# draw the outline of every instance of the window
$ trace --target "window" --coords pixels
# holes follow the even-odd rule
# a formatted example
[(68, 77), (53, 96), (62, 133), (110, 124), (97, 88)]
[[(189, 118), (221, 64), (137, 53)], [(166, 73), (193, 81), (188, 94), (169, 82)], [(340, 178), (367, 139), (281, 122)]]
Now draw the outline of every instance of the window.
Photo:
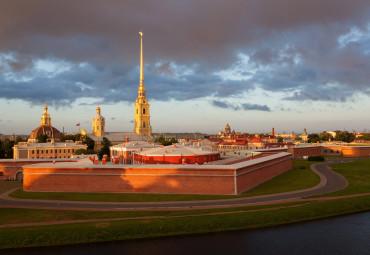
[(74, 153), (74, 149), (72, 149), (72, 153)]
[(144, 105), (145, 104), (145, 100), (143, 100)]
[(143, 110), (143, 114), (145, 114), (145, 107)]
[(36, 151), (32, 150), (32, 154), (35, 154), (35, 152)]
[(98, 129), (96, 130), (99, 130), (99, 126), (95, 127)]
[(42, 149), (41, 152), (42, 155), (44, 153)]
[(48, 150), (46, 150), (46, 155), (48, 152)]
[(143, 127), (145, 128), (146, 127), (146, 123), (144, 121), (143, 123)]
[(136, 114), (138, 114), (138, 109), (136, 109)]

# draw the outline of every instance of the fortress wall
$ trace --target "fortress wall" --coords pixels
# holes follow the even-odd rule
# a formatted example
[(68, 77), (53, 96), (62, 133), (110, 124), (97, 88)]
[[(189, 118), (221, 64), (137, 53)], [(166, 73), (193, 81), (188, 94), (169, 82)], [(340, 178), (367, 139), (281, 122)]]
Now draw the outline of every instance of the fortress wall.
[(282, 157), (272, 160), (265, 161), (261, 163), (251, 166), (243, 168), (237, 170), (237, 188), (236, 193), (239, 194), (251, 189), (279, 175), (291, 169), (292, 167), (292, 155), (287, 155)]
[(369, 157), (370, 155), (370, 146), (342, 146), (342, 153), (343, 157)]
[(268, 180), (290, 169), (291, 167), (291, 154), (281, 152), (279, 156), (273, 155), (258, 159), (226, 166), (214, 165), (203, 166), (195, 165), (135, 165), (135, 167), (128, 165), (120, 167), (116, 166), (82, 166), (78, 163), (43, 164), (23, 167), (24, 175), (24, 180), (23, 187), (25, 191), (35, 191), (100, 192), (148, 193), (198, 194), (233, 194), (240, 193)]

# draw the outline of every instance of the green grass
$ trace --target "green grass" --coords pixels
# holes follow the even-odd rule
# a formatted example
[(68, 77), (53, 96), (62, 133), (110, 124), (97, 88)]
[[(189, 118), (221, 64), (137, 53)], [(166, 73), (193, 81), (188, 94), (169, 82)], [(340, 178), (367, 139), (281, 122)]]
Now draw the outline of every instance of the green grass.
[(242, 197), (262, 195), (293, 191), (308, 188), (314, 186), (320, 182), (319, 177), (310, 170), (310, 165), (318, 162), (308, 162), (305, 160), (293, 160), (293, 168), (279, 176), (255, 188), (240, 195), (205, 195), (183, 194), (145, 194), (123, 193), (88, 193), (66, 192), (26, 192), (22, 190), (18, 190), (9, 195), (16, 198), (33, 199), (61, 200), (76, 201), (96, 201), (119, 202), (142, 202), (165, 201), (178, 201), (201, 200), (205, 200), (226, 199)]
[(292, 160), (293, 166), (292, 170), (286, 172), (276, 177), (270, 181), (266, 182), (251, 190), (242, 194), (242, 196), (255, 196), (286, 192), (304, 189), (312, 187), (316, 185), (320, 182), (320, 177), (310, 170), (310, 165), (319, 162), (309, 162), (306, 160)]
[(53, 222), (75, 220), (102, 219), (124, 218), (133, 217), (163, 216), (195, 215), (213, 213), (228, 212), (257, 210), (274, 208), (284, 206), (307, 204), (312, 202), (308, 201), (306, 202), (292, 202), (288, 203), (253, 206), (207, 209), (193, 210), (175, 211), (96, 211), (64, 210), (29, 209), (7, 208), (0, 208), (0, 225), (9, 224), (35, 223), (38, 222)]
[(338, 196), (356, 194), (362, 193), (366, 193), (370, 192), (370, 159), (362, 159), (364, 160), (359, 160), (352, 162), (337, 164), (330, 165), (331, 168), (336, 172), (342, 175), (346, 178), (348, 182), (348, 186), (344, 189), (336, 192), (323, 195), (321, 196)]
[(19, 188), (22, 187), (22, 183), (21, 182), (13, 181), (0, 181), (0, 194), (1, 194), (7, 191), (8, 190), (19, 187)]
[(125, 220), (116, 221), (85, 223), (45, 226), (0, 229), (0, 248), (8, 248), (53, 245), (107, 241), (174, 235), (212, 232), (252, 228), (285, 224), (349, 213), (361, 211), (370, 210), (370, 196), (358, 197), (336, 201), (329, 201), (303, 205), (298, 207), (281, 208), (277, 210), (272, 210), (248, 212), (244, 212), (233, 214), (228, 214), (170, 218)]

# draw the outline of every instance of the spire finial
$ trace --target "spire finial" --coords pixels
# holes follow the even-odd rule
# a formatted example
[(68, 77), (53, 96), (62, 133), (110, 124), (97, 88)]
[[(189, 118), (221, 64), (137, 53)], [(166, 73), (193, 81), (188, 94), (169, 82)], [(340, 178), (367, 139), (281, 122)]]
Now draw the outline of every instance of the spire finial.
[(44, 112), (46, 113), (48, 109), (46, 99), (45, 101)]
[(143, 85), (144, 80), (143, 63), (143, 34), (142, 30), (139, 32), (141, 41), (140, 56), (140, 85)]

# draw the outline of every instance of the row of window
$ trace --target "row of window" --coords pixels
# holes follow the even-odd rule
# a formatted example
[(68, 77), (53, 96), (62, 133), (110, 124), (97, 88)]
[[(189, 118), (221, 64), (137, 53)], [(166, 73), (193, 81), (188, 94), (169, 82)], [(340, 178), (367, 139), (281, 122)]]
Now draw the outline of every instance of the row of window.
[(47, 150), (32, 150), (32, 151), (31, 155), (32, 154), (34, 155), (36, 151), (36, 154), (44, 154), (45, 151), (45, 154), (48, 154), (50, 150), (50, 153), (56, 153), (54, 154), (61, 153), (71, 153), (71, 150), (73, 154), (75, 150), (73, 149), (49, 149), (51, 150), (45, 149)]

